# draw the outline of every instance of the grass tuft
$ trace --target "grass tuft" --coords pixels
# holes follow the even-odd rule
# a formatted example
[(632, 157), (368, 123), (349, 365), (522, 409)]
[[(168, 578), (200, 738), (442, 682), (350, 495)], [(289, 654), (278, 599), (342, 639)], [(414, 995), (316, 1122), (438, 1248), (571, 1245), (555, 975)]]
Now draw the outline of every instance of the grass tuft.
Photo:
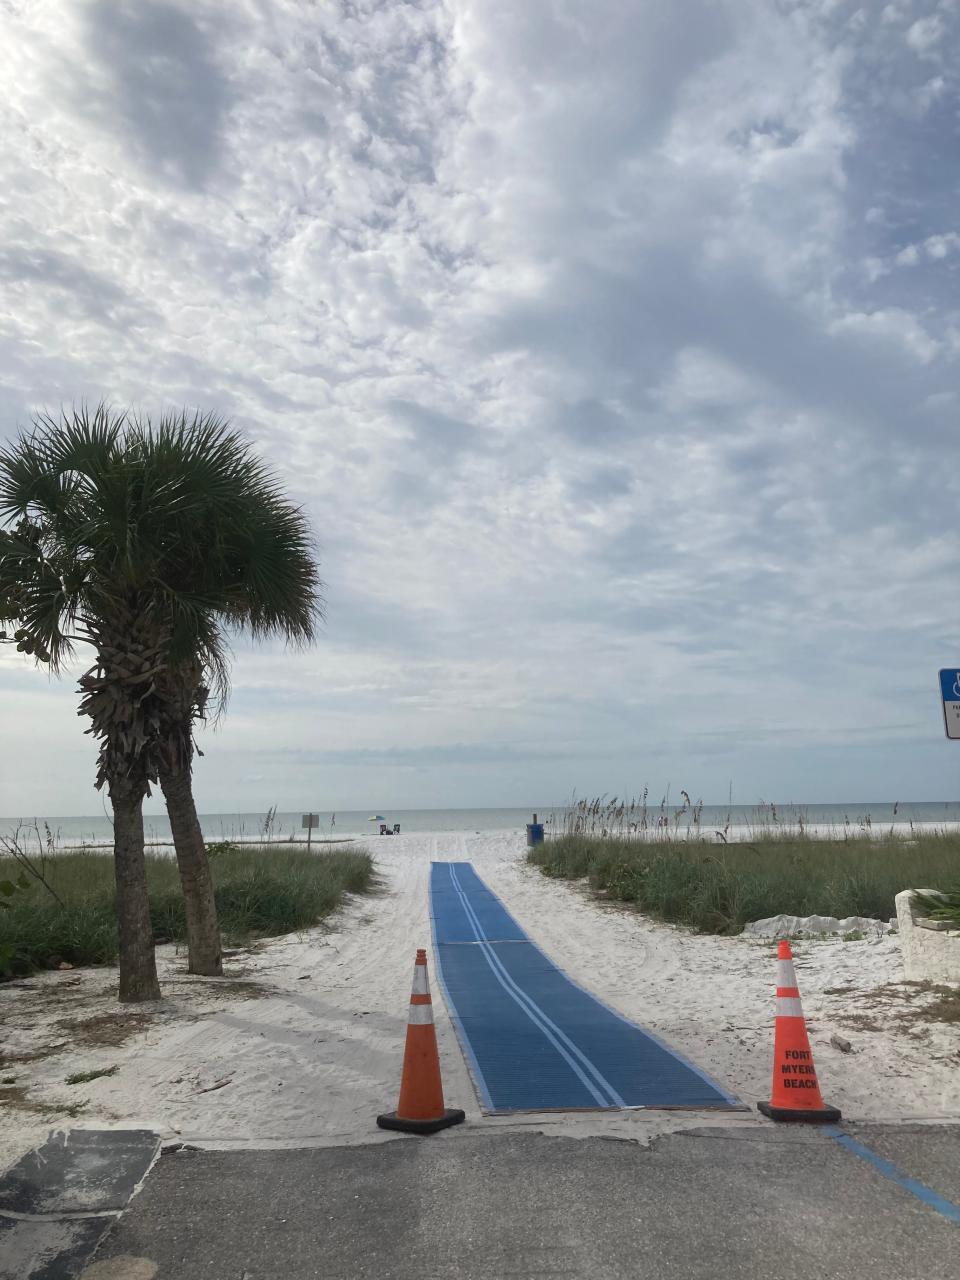
[[(243, 944), (260, 937), (274, 936), (312, 927), (340, 906), (346, 894), (368, 893), (374, 885), (373, 860), (363, 849), (318, 853), (276, 847), (232, 846), (221, 847), (211, 860), (222, 938), (227, 945)], [(107, 854), (83, 852), (57, 853), (46, 858), (46, 878), (62, 901), (62, 906), (38, 883), (10, 899), (9, 909), (0, 912), (0, 956), (8, 957), (5, 976), (21, 975), (67, 962), (75, 966), (115, 964), (118, 950), (113, 859)], [(171, 857), (146, 856), (152, 924), (155, 942), (181, 942), (186, 938), (185, 912), (176, 863)], [(8, 859), (0, 858), (0, 881), (9, 875)]]
[(548, 876), (572, 880), (587, 879), (596, 893), (630, 904), (659, 919), (680, 923), (704, 933), (737, 934), (747, 922), (782, 915), (859, 916), (887, 920), (895, 913), (894, 895), (906, 888), (954, 883), (960, 854), (960, 832), (917, 834), (910, 842), (894, 836), (824, 839), (778, 834), (768, 838), (757, 836), (749, 843), (711, 845), (687, 839), (654, 841), (569, 834), (533, 847), (527, 857)]
[(65, 1081), (66, 1085), (73, 1085), (87, 1083), (99, 1078), (115, 1076), (119, 1069), (118, 1064), (108, 1068), (91, 1070), (72, 1074), (67, 1077)]
[(956, 928), (960, 928), (960, 891), (946, 891), (931, 897), (919, 891), (914, 898), (914, 905), (920, 908), (931, 919), (950, 924)]

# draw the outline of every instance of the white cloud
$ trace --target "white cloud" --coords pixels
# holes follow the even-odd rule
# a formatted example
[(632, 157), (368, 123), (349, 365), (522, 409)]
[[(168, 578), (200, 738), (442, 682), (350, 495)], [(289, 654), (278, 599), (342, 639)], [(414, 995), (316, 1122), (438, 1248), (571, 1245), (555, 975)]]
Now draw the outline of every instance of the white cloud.
[(952, 252), (956, 252), (960, 247), (960, 234), (953, 232), (928, 237), (924, 244), (927, 255), (932, 259), (939, 261), (947, 257)]
[(952, 231), (928, 236), (924, 240), (906, 245), (887, 261), (877, 258), (869, 258), (865, 264), (869, 280), (874, 281), (886, 274), (896, 266), (907, 267), (914, 267), (924, 262), (940, 262), (960, 248), (960, 234)]
[[(259, 801), (291, 802), (335, 750), (352, 753), (331, 775), (329, 804), (361, 803), (378, 770), (363, 751), (438, 751), (409, 803), (444, 801), (443, 749), (505, 751), (477, 797), (492, 803), (547, 775), (562, 796), (621, 757), (640, 782), (688, 753), (708, 797), (726, 793), (727, 764), (690, 746), (691, 688), (708, 682), (729, 735), (775, 730), (783, 688), (806, 698), (824, 741), (864, 705), (863, 661), (916, 673), (953, 625), (938, 584), (949, 550), (937, 542), (954, 483), (934, 465), (952, 407), (954, 302), (946, 277), (956, 237), (936, 202), (944, 161), (936, 121), (957, 90), (946, 59), (922, 120), (910, 105), (931, 75), (904, 40), (919, 15), (900, 5), (849, 24), (844, 6), (657, 2), (381, 4), (234, 6), (175, 0), (15, 0), (0, 57), (0, 81), (11, 124), (0, 147), (0, 264), (8, 306), (0, 338), (0, 397), (8, 434), (38, 406), (102, 395), (155, 408), (186, 403), (222, 408), (250, 433), (316, 522), (329, 589), (328, 633), (311, 656), (238, 653), (234, 703), (197, 775), (208, 807), (231, 807), (237, 761), (260, 749), (328, 752), (275, 765)], [(46, 726), (3, 769), (0, 798), (50, 792), (35, 770)], [(77, 760), (62, 770), (80, 807), (89, 767), (66, 685), (56, 705)], [(903, 723), (920, 715), (907, 674), (892, 675), (890, 700)], [(567, 763), (519, 767), (511, 750), (562, 745)], [(25, 678), (2, 666), (0, 696), (22, 698)], [(792, 792), (787, 762), (771, 753), (771, 776)]]
[(758, 386), (755, 378), (745, 374), (730, 363), (708, 351), (696, 348), (684, 348), (678, 352), (673, 370), (659, 395), (666, 408), (674, 413), (706, 406), (743, 406), (763, 397), (763, 388)]
[(933, 14), (915, 21), (906, 32), (906, 42), (915, 51), (922, 56), (929, 56), (942, 39), (945, 33), (945, 25), (941, 15)]
[(931, 78), (915, 88), (913, 92), (916, 109), (919, 115), (925, 115), (935, 105), (943, 99), (948, 91), (948, 84), (946, 78), (940, 74)]
[(941, 349), (941, 344), (930, 336), (917, 316), (901, 308), (886, 308), (868, 312), (849, 312), (837, 318), (830, 327), (830, 332), (837, 334), (854, 334), (868, 341), (875, 341), (881, 344), (891, 344), (900, 350), (908, 352), (923, 364), (927, 364), (935, 358)]

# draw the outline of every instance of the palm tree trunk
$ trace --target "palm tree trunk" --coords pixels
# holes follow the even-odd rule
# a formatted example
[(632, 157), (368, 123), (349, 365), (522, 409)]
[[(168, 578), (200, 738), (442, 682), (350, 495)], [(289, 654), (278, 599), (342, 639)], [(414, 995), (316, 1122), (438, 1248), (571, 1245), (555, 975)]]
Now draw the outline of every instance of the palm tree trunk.
[(160, 767), (159, 781), (165, 798), (174, 841), (185, 906), (188, 947), (188, 969), (191, 973), (212, 976), (223, 976), (221, 945), (212, 876), (193, 797), (190, 770)]
[(114, 813), (114, 857), (119, 935), (119, 1001), (136, 1002), (160, 999), (160, 991), (157, 974), (146, 877), (142, 809), (142, 796), (122, 785), (114, 785), (109, 789)]

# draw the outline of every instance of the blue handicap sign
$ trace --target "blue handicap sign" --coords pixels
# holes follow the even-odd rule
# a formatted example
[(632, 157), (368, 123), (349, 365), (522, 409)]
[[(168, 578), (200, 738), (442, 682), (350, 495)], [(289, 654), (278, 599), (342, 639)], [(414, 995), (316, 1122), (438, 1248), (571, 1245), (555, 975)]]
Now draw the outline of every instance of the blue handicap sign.
[(960, 668), (941, 669), (939, 673), (943, 707), (944, 724), (947, 737), (956, 740), (960, 740)]

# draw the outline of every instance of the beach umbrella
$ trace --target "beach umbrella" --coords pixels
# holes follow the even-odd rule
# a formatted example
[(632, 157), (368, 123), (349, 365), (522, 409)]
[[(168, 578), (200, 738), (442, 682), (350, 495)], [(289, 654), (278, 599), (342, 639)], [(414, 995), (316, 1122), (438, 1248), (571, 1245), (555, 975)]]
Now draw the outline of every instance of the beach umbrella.
[(382, 815), (371, 815), (368, 819), (368, 821), (373, 822), (382, 822), (386, 820)]

